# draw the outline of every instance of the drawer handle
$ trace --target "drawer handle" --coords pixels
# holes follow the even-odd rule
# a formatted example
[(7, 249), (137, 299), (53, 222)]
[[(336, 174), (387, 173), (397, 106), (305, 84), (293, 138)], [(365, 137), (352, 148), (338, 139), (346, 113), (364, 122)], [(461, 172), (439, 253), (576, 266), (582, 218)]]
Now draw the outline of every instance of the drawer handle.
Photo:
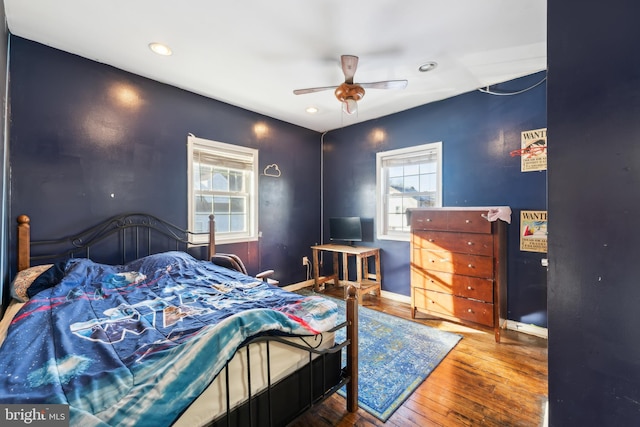
[(473, 290), (473, 287), (472, 286), (468, 286), (467, 289), (469, 290)]
[(432, 219), (428, 218), (427, 217), (426, 222), (431, 222), (431, 220)]
[(428, 260), (432, 263), (435, 263), (435, 260), (433, 259)]
[(471, 220), (468, 219), (464, 221), (468, 224), (471, 223)]
[(474, 245), (473, 244), (473, 242), (469, 241), (467, 244), (470, 246)]
[(473, 313), (473, 311), (470, 307), (467, 311), (469, 312), (467, 313)]
[(469, 269), (470, 268), (474, 268), (473, 264), (468, 264)]
[(434, 239), (430, 239), (432, 238), (428, 239), (428, 242), (434, 242)]

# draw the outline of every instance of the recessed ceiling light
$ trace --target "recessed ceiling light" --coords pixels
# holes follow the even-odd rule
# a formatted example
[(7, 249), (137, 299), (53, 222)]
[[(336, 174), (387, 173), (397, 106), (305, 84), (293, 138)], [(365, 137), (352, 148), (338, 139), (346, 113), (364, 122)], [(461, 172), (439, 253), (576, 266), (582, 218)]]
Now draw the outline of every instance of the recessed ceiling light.
[(419, 71), (422, 72), (426, 72), (431, 71), (437, 67), (438, 66), (437, 62), (433, 61), (429, 61), (419, 66)]
[(161, 43), (154, 42), (149, 44), (149, 47), (154, 53), (165, 56), (169, 56), (172, 54), (172, 50), (167, 46)]
[(313, 106), (306, 108), (306, 112), (310, 114), (314, 114), (318, 112), (318, 108)]

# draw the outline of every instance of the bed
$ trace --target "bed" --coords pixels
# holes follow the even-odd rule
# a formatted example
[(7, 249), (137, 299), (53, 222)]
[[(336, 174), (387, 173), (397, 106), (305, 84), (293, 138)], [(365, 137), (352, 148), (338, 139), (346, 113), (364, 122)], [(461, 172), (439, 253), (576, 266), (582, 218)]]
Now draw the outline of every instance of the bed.
[[(202, 248), (191, 244), (192, 234), (149, 214), (135, 214), (115, 216), (82, 232), (59, 240), (30, 241), (30, 219), (24, 215), (18, 216), (17, 275), (12, 284), (12, 298), (0, 325), (0, 403), (68, 405), (71, 425), (201, 426), (206, 425), (270, 426), (286, 424), (342, 387), (346, 387), (348, 411), (357, 411), (357, 303), (353, 289), (347, 298), (345, 320), (337, 326), (338, 306), (330, 300), (319, 296), (303, 297), (246, 274), (210, 262), (215, 253), (215, 218), (210, 218), (209, 244)], [(336, 332), (344, 327), (346, 339), (336, 342)]]

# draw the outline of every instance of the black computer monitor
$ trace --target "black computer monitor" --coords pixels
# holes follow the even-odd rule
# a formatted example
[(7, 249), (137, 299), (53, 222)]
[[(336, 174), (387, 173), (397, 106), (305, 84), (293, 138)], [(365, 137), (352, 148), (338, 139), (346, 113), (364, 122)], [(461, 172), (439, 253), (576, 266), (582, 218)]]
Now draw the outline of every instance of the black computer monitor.
[(362, 226), (360, 217), (333, 217), (329, 219), (329, 237), (331, 241), (338, 242), (343, 242), (353, 246), (353, 242), (358, 242), (362, 241)]

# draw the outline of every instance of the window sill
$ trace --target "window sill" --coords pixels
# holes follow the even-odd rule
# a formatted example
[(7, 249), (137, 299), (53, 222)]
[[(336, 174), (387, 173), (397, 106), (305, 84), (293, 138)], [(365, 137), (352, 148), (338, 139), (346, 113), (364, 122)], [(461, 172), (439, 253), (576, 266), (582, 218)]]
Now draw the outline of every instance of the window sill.
[(403, 235), (397, 234), (399, 235), (381, 235), (379, 234), (375, 237), (379, 240), (384, 240), (403, 241), (410, 242), (411, 237), (409, 233), (405, 234), (407, 235), (401, 234)]

